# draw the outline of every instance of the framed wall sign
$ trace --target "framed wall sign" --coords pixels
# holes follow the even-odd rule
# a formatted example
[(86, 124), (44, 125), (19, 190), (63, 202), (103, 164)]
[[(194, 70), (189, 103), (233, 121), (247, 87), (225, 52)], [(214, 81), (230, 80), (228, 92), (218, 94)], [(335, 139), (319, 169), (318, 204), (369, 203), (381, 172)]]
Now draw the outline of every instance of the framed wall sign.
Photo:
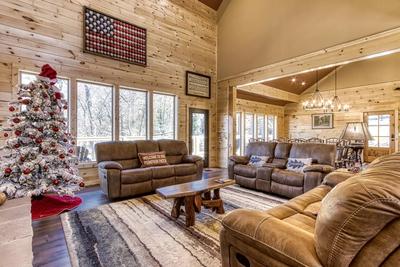
[(142, 66), (146, 66), (147, 62), (147, 51), (146, 44), (147, 34), (146, 29), (129, 23), (86, 7), (84, 7), (83, 46), (83, 51), (87, 53), (110, 58)]
[(196, 73), (188, 71), (186, 71), (186, 94), (191, 96), (195, 96), (207, 98), (211, 98), (211, 77), (206, 75)]
[(332, 129), (333, 127), (333, 113), (324, 113), (320, 114), (312, 114), (312, 129)]

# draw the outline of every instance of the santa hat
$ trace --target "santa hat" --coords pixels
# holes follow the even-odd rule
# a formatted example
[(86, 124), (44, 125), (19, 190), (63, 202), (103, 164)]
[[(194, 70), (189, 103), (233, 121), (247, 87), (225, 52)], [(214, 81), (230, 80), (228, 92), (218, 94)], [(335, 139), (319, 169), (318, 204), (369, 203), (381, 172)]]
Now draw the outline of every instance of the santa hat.
[(57, 81), (57, 72), (48, 64), (46, 64), (41, 67), (41, 72), (38, 76), (39, 79), (43, 81), (47, 82), (51, 84), (55, 84)]

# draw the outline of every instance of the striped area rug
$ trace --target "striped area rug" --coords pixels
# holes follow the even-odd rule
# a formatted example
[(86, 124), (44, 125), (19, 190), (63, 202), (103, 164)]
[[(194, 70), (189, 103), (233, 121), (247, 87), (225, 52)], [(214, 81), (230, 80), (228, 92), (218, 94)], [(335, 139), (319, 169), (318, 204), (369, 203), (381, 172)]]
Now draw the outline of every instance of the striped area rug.
[(285, 202), (285, 199), (246, 189), (235, 185), (221, 189), (221, 196), (224, 201), (226, 214), (220, 215), (203, 208), (200, 214), (196, 214), (195, 226), (186, 228), (184, 214), (177, 221), (170, 216), (173, 201), (161, 199), (157, 194), (104, 205), (97, 208), (84, 211), (74, 211), (62, 215), (62, 221), (72, 265), (84, 267), (88, 266), (175, 266), (183, 267), (208, 266), (221, 266), (219, 246), (219, 234), (222, 218), (231, 211), (238, 208), (247, 208), (259, 210), (266, 210)]

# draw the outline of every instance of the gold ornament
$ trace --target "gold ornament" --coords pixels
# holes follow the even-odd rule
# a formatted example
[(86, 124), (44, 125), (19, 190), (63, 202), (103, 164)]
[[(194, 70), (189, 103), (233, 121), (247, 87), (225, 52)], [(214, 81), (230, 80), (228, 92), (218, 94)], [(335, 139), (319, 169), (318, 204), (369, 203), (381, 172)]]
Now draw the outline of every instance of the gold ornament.
[(6, 202), (7, 198), (5, 194), (4, 193), (0, 193), (0, 206)]

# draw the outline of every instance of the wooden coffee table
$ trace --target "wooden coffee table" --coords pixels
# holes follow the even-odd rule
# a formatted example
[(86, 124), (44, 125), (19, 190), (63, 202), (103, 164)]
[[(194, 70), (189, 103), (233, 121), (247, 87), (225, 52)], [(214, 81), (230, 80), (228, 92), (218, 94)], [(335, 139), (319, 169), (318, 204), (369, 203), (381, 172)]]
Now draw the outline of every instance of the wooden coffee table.
[(200, 212), (202, 207), (210, 208), (220, 214), (224, 213), (223, 201), (220, 197), (220, 188), (235, 184), (235, 181), (228, 179), (226, 182), (222, 183), (215, 181), (221, 178), (218, 177), (217, 178), (213, 178), (201, 180), (180, 184), (160, 188), (156, 190), (157, 194), (166, 199), (174, 198), (173, 207), (171, 213), (171, 217), (177, 218), (180, 216), (181, 206), (185, 205), (186, 222), (186, 226), (193, 226), (195, 223), (195, 212)]

